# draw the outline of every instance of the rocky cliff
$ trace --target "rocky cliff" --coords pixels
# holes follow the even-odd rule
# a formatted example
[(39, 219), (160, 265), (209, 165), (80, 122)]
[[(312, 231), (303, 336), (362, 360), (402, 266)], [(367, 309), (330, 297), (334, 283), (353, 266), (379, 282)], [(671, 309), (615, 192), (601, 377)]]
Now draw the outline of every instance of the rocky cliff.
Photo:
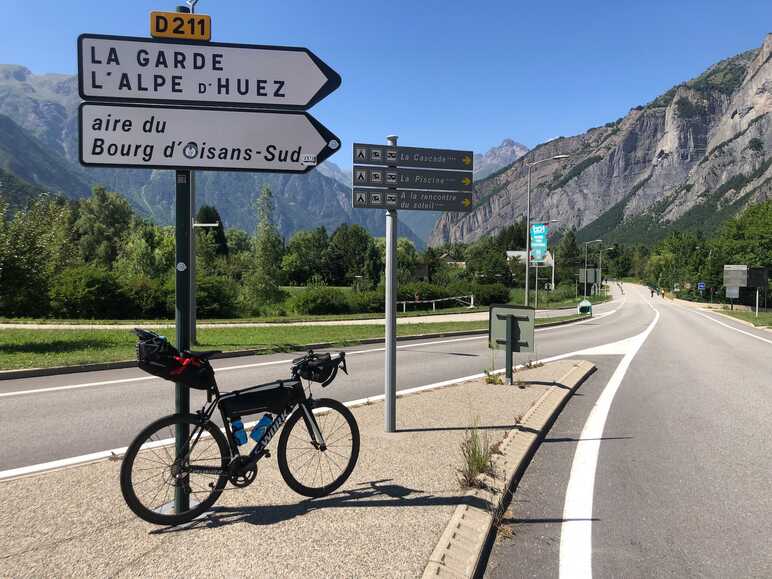
[(768, 35), (760, 49), (749, 51), (716, 64), (700, 76), (675, 87), (646, 105), (633, 108), (625, 117), (572, 137), (555, 139), (533, 149), (509, 167), (476, 184), (474, 212), (467, 214), (445, 214), (436, 224), (429, 243), (468, 242), (497, 231), (525, 214), (526, 202), (527, 164), (561, 154), (571, 155), (568, 160), (543, 163), (532, 168), (532, 218), (537, 219), (560, 219), (560, 228), (577, 227), (580, 238), (603, 237), (610, 241), (652, 241), (676, 227), (709, 230), (746, 205), (770, 197), (772, 190), (770, 111), (772, 107), (772, 35)]

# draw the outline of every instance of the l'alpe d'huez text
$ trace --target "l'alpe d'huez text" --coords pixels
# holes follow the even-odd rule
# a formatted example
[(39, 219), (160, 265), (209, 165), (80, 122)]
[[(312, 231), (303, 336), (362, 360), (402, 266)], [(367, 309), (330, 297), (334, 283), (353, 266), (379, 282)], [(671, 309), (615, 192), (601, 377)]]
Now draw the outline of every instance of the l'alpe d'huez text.
[[(169, 90), (173, 93), (184, 93), (183, 76), (161, 74), (158, 70), (210, 70), (216, 72), (224, 71), (224, 54), (219, 53), (207, 54), (200, 52), (194, 52), (189, 55), (181, 51), (158, 49), (152, 53), (145, 49), (138, 49), (135, 54), (135, 59), (140, 68), (154, 68), (153, 74), (141, 72), (133, 76), (125, 72), (120, 73), (117, 91), (159, 92), (163, 90)], [(235, 93), (242, 96), (251, 95), (262, 97), (286, 98), (285, 80), (264, 78), (254, 78), (218, 76), (216, 80), (216, 92), (218, 96), (229, 96)], [(91, 64), (102, 65), (120, 66), (121, 62), (117, 49), (111, 46), (105, 54), (98, 54), (96, 48), (92, 46), (90, 52)], [(91, 89), (102, 89), (106, 79), (98, 77), (97, 72), (92, 70), (90, 79)], [(208, 84), (199, 82), (197, 89), (199, 95), (209, 91)]]
[[(214, 145), (203, 142), (173, 140), (161, 148), (163, 158), (172, 159), (177, 155), (181, 155), (188, 160), (250, 161), (260, 159), (266, 162), (291, 163), (299, 163), (302, 155), (302, 145), (293, 150), (280, 148), (272, 144), (267, 145), (264, 151), (251, 147)], [(139, 159), (148, 164), (154, 159), (155, 145), (151, 143), (106, 142), (105, 138), (95, 137), (92, 142), (91, 151), (92, 156), (97, 157), (105, 156), (111, 159)], [(135, 128), (134, 120), (115, 118), (108, 114), (105, 118), (96, 118), (92, 123), (92, 131), (96, 133), (131, 133)], [(152, 133), (165, 134), (167, 125), (166, 121), (156, 120), (155, 116), (151, 116), (138, 124), (142, 133), (150, 134)]]

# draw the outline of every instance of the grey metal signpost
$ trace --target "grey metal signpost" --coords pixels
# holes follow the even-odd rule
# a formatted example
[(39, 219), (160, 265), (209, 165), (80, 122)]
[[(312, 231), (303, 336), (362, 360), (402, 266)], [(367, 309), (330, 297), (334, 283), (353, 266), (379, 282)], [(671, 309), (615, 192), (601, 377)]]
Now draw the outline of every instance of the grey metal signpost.
[(352, 204), (354, 208), (386, 210), (385, 377), (384, 429), (390, 433), (396, 431), (396, 329), (397, 267), (396, 258), (398, 210), (459, 211), (472, 211), (473, 152), (464, 151), (397, 146), (397, 135), (389, 135), (385, 145), (355, 143), (353, 147)]
[[(386, 283), (385, 310), (385, 402), (384, 428), (386, 432), (391, 433), (396, 432), (396, 315), (397, 307), (396, 303), (397, 295), (397, 231), (398, 217), (396, 208), (386, 208)], [(398, 135), (389, 135), (386, 143), (391, 147), (397, 147)]]

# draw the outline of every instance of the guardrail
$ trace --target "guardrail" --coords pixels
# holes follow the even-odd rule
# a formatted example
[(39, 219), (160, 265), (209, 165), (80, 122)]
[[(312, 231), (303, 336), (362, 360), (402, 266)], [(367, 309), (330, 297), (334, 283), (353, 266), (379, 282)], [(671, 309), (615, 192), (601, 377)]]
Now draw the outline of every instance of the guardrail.
[(458, 296), (446, 298), (441, 298), (430, 300), (397, 301), (398, 307), (401, 303), (403, 313), (407, 312), (407, 304), (425, 304), (432, 303), (432, 312), (436, 312), (436, 305), (438, 302), (455, 301), (464, 305), (470, 308), (474, 308), (474, 295), (470, 295), (466, 296)]

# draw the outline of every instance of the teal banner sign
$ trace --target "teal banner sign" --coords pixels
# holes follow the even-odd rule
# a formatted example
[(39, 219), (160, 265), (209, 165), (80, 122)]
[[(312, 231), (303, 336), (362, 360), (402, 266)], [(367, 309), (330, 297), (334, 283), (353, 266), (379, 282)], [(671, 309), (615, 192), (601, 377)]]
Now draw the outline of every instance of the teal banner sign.
[(548, 240), (548, 232), (549, 228), (547, 224), (535, 223), (531, 225), (530, 232), (531, 260), (532, 263), (543, 263), (547, 254)]

